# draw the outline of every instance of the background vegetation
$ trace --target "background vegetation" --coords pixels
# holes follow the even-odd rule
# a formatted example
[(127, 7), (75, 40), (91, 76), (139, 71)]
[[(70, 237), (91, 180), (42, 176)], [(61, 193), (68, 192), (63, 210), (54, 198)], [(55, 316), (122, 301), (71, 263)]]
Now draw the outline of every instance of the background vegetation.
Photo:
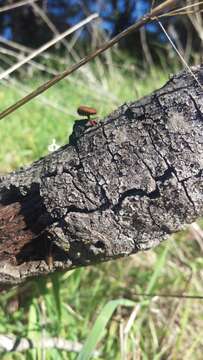
[[(203, 339), (203, 325), (202, 298), (181, 298), (175, 296), (186, 294), (203, 295), (203, 235), (196, 223), (155, 249), (126, 258), (92, 267), (78, 269), (62, 274), (55, 274), (45, 278), (31, 280), (20, 288), (2, 292), (0, 299), (0, 334), (14, 334), (20, 338), (29, 337), (38, 343), (37, 347), (24, 353), (15, 352), (2, 354), (2, 359), (76, 359), (78, 354), (57, 349), (41, 349), (41, 339), (57, 337), (83, 344), (87, 341), (85, 351), (78, 359), (87, 359), (89, 350), (97, 345), (97, 353), (90, 358), (109, 359), (182, 359), (180, 360), (202, 359)], [(124, 102), (138, 99), (163, 85), (173, 73), (182, 68), (176, 54), (172, 59), (173, 53), (166, 43), (159, 42), (152, 53), (150, 47), (142, 53), (142, 62), (131, 51), (115, 48), (60, 83), (4, 120), (0, 122), (0, 170), (6, 173), (29, 163), (48, 153), (48, 147), (55, 138), (58, 145), (62, 145), (67, 142), (74, 122), (78, 117), (76, 110), (81, 103), (97, 107), (100, 118), (104, 116)], [(83, 38), (72, 37), (71, 53), (63, 46), (43, 56), (10, 77), (2, 81), (0, 87), (0, 111), (12, 104), (22, 95), (51, 77), (54, 73), (63, 69), (104, 39), (106, 35), (100, 30), (90, 27), (91, 40), (85, 50)], [(17, 50), (7, 43), (0, 55), (3, 68), (8, 67), (24, 54), (22, 50)], [(191, 47), (188, 57), (194, 63), (200, 61), (201, 54)], [(26, 45), (31, 45), (16, 35), (15, 40)], [(188, 45), (181, 41), (179, 45), (188, 51)], [(150, 298), (141, 294), (145, 293), (154, 295)], [(71, 7), (71, 1), (63, 4)], [(9, 51), (13, 51), (16, 56), (9, 55)], [(155, 35), (160, 39), (161, 31)], [(118, 1), (110, 2), (118, 6)], [(39, 72), (39, 64), (44, 71)], [(196, 39), (201, 37), (196, 33)], [(29, 19), (29, 12), (25, 19)], [(82, 2), (86, 5), (91, 2)]]

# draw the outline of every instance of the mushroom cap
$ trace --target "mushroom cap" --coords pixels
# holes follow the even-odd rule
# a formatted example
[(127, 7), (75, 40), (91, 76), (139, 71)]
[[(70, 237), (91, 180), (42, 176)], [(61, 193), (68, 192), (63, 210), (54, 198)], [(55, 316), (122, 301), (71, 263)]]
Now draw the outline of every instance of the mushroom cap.
[(97, 110), (94, 108), (86, 106), (81, 105), (81, 106), (78, 107), (77, 111), (79, 115), (87, 116), (89, 115), (93, 115), (97, 114)]

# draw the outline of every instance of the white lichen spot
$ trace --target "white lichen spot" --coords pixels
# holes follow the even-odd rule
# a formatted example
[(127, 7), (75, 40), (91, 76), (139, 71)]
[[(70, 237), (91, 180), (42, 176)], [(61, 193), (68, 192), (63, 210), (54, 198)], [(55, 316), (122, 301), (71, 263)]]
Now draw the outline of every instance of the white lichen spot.
[(183, 114), (173, 112), (169, 117), (167, 125), (168, 125), (169, 132), (170, 131), (171, 131), (175, 133), (186, 134), (191, 132), (192, 131), (192, 127), (190, 123), (184, 118)]
[(59, 149), (60, 145), (59, 146), (56, 142), (56, 141), (55, 137), (52, 141), (52, 143), (48, 145), (48, 150), (49, 152), (53, 152)]

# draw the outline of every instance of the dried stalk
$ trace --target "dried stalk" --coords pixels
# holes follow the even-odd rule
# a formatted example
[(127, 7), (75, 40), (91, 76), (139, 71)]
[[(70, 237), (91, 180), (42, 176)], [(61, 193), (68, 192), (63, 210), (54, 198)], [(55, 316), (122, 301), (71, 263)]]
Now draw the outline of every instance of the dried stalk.
[(3, 12), (10, 11), (8, 10), (13, 10), (19, 7), (21, 7), (27, 5), (33, 5), (31, 4), (35, 2), (39, 0), (22, 0), (24, 1), (20, 1), (16, 3), (9, 5), (0, 7), (0, 13)]
[(64, 38), (80, 28), (89, 22), (98, 17), (98, 14), (93, 14), (87, 18), (76, 25), (72, 27), (56, 37), (45, 44), (38, 49), (34, 51), (22, 60), (15, 64), (11, 67), (5, 71), (1, 74), (0, 75), (0, 80), (6, 77), (16, 70), (29, 61), (43, 52)]

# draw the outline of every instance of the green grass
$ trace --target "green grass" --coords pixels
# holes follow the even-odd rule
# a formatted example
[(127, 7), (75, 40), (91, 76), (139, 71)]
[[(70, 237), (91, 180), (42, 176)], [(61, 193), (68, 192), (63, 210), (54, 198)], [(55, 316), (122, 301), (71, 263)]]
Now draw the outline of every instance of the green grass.
[[(2, 354), (2, 359), (76, 359), (81, 360), (92, 358), (90, 353), (97, 346), (99, 353), (99, 359), (117, 360), (124, 359), (177, 359), (191, 360), (202, 359), (203, 335), (203, 316), (201, 300), (189, 300), (159, 297), (147, 298), (135, 294), (146, 292), (161, 294), (179, 294), (184, 292), (192, 294), (203, 294), (202, 271), (203, 262), (200, 245), (189, 232), (181, 232), (155, 249), (126, 258), (99, 265), (79, 269), (62, 274), (55, 274), (46, 278), (35, 279), (19, 289), (14, 289), (1, 293), (0, 304), (0, 333), (14, 334), (20, 337), (27, 336), (39, 342), (38, 347), (25, 353)], [(145, 75), (141, 69), (132, 68), (130, 59), (121, 70), (120, 67), (110, 67), (105, 70), (99, 61), (94, 64), (94, 75), (87, 69), (92, 80), (79, 73), (71, 77), (69, 81), (64, 81), (52, 88), (44, 95), (53, 105), (62, 108), (67, 114), (46, 105), (41, 105), (39, 97), (0, 122), (0, 172), (9, 171), (29, 163), (48, 153), (47, 149), (53, 138), (60, 144), (66, 143), (71, 132), (74, 120), (78, 118), (76, 111), (78, 105), (85, 104), (96, 107), (101, 117), (108, 113), (124, 102), (136, 99), (160, 87), (168, 78), (168, 73), (155, 69), (149, 74)], [(59, 337), (85, 344), (83, 351), (80, 355), (57, 350), (41, 350), (39, 341), (43, 336), (52, 337)], [(14, 88), (0, 87), (0, 110), (14, 103), (20, 96), (19, 92), (20, 86), (33, 88), (45, 80), (35, 74), (34, 79), (25, 79)], [(18, 296), (20, 307), (12, 312), (11, 305)]]

